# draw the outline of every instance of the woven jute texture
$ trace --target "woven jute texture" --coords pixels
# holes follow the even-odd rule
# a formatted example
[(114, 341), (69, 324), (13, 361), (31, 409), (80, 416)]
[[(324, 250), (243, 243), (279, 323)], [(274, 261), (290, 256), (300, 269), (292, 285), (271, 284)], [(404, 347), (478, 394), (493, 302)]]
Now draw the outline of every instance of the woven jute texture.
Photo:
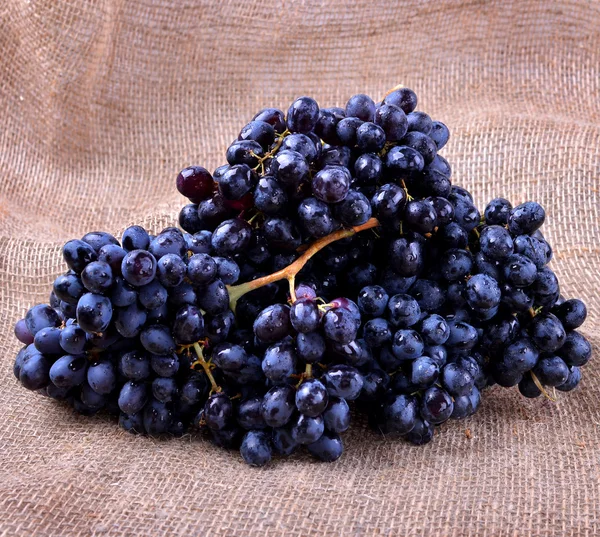
[(341, 460), (327, 466), (300, 454), (259, 471), (245, 466), (237, 453), (225, 452), (196, 437), (161, 441), (128, 435), (104, 417), (86, 418), (19, 386), (10, 371), (18, 347), (11, 326), (33, 303), (46, 300), (53, 278), (63, 270), (60, 249), (63, 242), (97, 228), (117, 233), (134, 222), (156, 231), (173, 223), (184, 201), (173, 188), (176, 171), (195, 162), (211, 169), (224, 162), (224, 151), (241, 127), (262, 106), (286, 107), (297, 95), (313, 95), (323, 106), (342, 105), (356, 92), (377, 96), (401, 82), (418, 92), (421, 108), (450, 126), (453, 137), (443, 153), (454, 166), (454, 182), (472, 190), (479, 206), (499, 194), (517, 203), (530, 199), (540, 201), (549, 213), (544, 231), (556, 250), (552, 266), (560, 277), (563, 294), (584, 298), (590, 313), (583, 330), (598, 352), (600, 309), (600, 5), (594, 1), (464, 1), (314, 0), (277, 2), (168, 0), (3, 0), (0, 5), (0, 534), (4, 536), (273, 536), (401, 536), (600, 535), (600, 368), (592, 360), (579, 389), (555, 402), (523, 399), (515, 390), (493, 388), (485, 393), (482, 409), (473, 419), (445, 424), (430, 445), (421, 448), (375, 436), (361, 422), (345, 437), (346, 453)]

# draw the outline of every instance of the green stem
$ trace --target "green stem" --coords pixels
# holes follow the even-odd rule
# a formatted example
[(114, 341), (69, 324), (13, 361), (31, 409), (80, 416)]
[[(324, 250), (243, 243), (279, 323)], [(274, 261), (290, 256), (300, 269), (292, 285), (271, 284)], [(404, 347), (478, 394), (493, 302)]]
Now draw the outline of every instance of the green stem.
[(204, 358), (202, 348), (198, 343), (194, 343), (193, 347), (197, 356), (197, 361), (194, 363), (199, 363), (202, 367), (210, 382), (212, 387), (211, 392), (217, 393), (221, 391), (221, 388), (217, 384), (213, 376), (208, 363)]
[(235, 313), (237, 302), (242, 296), (251, 291), (272, 283), (285, 279), (291, 282), (292, 287), (295, 282), (295, 277), (302, 269), (307, 262), (311, 258), (322, 249), (334, 242), (354, 235), (359, 232), (379, 226), (379, 221), (375, 218), (371, 218), (364, 224), (348, 229), (339, 230), (316, 241), (307, 248), (301, 256), (288, 266), (274, 273), (243, 284), (232, 286), (228, 286), (231, 310)]

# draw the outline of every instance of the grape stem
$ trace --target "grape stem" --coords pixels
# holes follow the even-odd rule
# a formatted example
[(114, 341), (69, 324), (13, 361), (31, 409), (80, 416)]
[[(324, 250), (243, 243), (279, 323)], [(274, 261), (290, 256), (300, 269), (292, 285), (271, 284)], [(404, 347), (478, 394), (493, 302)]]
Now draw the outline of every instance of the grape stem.
[(249, 292), (278, 281), (286, 279), (290, 285), (290, 294), (293, 302), (295, 298), (295, 277), (302, 269), (307, 262), (318, 252), (333, 242), (352, 236), (362, 231), (374, 228), (380, 226), (379, 221), (375, 218), (371, 218), (364, 224), (347, 229), (343, 229), (330, 234), (316, 241), (309, 246), (298, 259), (283, 269), (271, 274), (246, 283), (234, 286), (227, 286), (230, 299), (230, 308), (235, 313), (238, 299)]
[(403, 84), (399, 84), (394, 87), (386, 92), (382, 99), (382, 100), (393, 92), (404, 87), (404, 85)]
[(203, 355), (203, 351), (201, 346), (197, 342), (192, 345), (197, 356), (197, 360), (192, 364), (192, 367), (198, 364), (200, 364), (202, 367), (211, 384), (211, 393), (217, 393), (221, 391), (221, 387), (217, 385), (210, 368), (210, 364), (206, 361)]
[(557, 398), (549, 394), (537, 377), (533, 372), (534, 371), (530, 371), (531, 376), (534, 383), (544, 396), (544, 397), (553, 402), (557, 402)]
[(283, 133), (279, 134), (276, 142), (272, 149), (263, 156), (256, 155), (253, 151), (250, 153), (258, 159), (258, 164), (253, 168), (256, 172), (260, 166), (262, 172), (264, 175), (264, 163), (267, 159), (272, 158), (277, 152), (281, 146), (285, 137), (291, 133), (287, 128)]

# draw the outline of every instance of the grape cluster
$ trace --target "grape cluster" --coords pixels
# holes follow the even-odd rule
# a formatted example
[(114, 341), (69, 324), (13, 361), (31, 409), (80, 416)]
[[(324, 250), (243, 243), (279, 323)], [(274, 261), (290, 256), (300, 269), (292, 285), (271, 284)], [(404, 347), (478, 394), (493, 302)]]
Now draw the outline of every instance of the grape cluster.
[(35, 305), (15, 326), (16, 337), (25, 345), (17, 355), (13, 371), (24, 387), (68, 403), (87, 416), (104, 409), (118, 417), (121, 427), (135, 433), (180, 435), (190, 430), (202, 430), (217, 446), (239, 449), (246, 463), (261, 467), (275, 455), (290, 455), (303, 445), (315, 458), (334, 462), (343, 452), (342, 434), (349, 428), (352, 410), (365, 413), (373, 429), (421, 445), (433, 439), (435, 425), (472, 415), (480, 407), (483, 390), (490, 385), (516, 386), (524, 396), (554, 398), (555, 391), (574, 390), (591, 355), (590, 343), (577, 330), (587, 316), (583, 301), (562, 298), (557, 278), (548, 266), (553, 251), (539, 230), (546, 216), (540, 204), (530, 201), (514, 207), (505, 198), (492, 199), (481, 216), (468, 190), (452, 184), (450, 164), (438, 153), (449, 140), (449, 128), (417, 109), (417, 95), (408, 88), (395, 88), (378, 104), (365, 94), (352, 96), (344, 108), (322, 108), (310, 97), (297, 98), (287, 111), (263, 109), (244, 127), (226, 152), (227, 163), (211, 173), (199, 166), (186, 167), (177, 177), (177, 190), (190, 200), (179, 212), (179, 228), (170, 227), (153, 236), (137, 225), (126, 229), (120, 240), (105, 232), (93, 232), (65, 244), (62, 254), (69, 270), (55, 280), (48, 304)]

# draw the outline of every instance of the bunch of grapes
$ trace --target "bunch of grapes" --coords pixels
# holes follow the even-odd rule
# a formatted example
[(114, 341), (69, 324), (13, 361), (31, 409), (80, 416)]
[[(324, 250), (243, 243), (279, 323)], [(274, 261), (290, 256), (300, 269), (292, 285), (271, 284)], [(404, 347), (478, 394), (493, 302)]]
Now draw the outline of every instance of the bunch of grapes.
[(374, 430), (420, 445), (432, 440), (435, 428), (450, 419), (464, 419), (478, 410), (484, 389), (492, 385), (516, 386), (525, 397), (555, 397), (555, 390), (572, 391), (581, 380), (580, 368), (590, 360), (591, 346), (577, 328), (586, 320), (586, 306), (579, 300), (562, 298), (555, 273), (547, 266), (553, 251), (540, 231), (546, 215), (540, 204), (530, 201), (514, 207), (505, 198), (492, 199), (481, 216), (468, 190), (451, 184), (451, 166), (439, 153), (449, 139), (449, 128), (417, 109), (417, 95), (400, 86), (376, 103), (365, 94), (352, 96), (344, 108), (322, 108), (310, 97), (295, 99), (286, 114), (275, 108), (262, 109), (241, 131), (226, 153), (227, 163), (211, 173), (199, 166), (186, 167), (177, 177), (177, 189), (191, 201), (180, 210), (179, 228), (169, 227), (155, 236), (136, 225), (125, 230), (120, 241), (106, 232), (93, 232), (64, 244), (63, 255), (69, 270), (55, 280), (48, 304), (35, 305), (15, 326), (16, 337), (25, 345), (15, 358), (14, 373), (24, 387), (70, 404), (87, 416), (104, 409), (127, 431), (152, 435), (179, 435), (198, 429), (223, 448), (239, 449), (246, 463), (261, 467), (275, 455), (289, 456), (302, 446), (318, 459), (334, 462), (343, 452), (342, 434), (349, 428), (352, 412), (364, 412)]

